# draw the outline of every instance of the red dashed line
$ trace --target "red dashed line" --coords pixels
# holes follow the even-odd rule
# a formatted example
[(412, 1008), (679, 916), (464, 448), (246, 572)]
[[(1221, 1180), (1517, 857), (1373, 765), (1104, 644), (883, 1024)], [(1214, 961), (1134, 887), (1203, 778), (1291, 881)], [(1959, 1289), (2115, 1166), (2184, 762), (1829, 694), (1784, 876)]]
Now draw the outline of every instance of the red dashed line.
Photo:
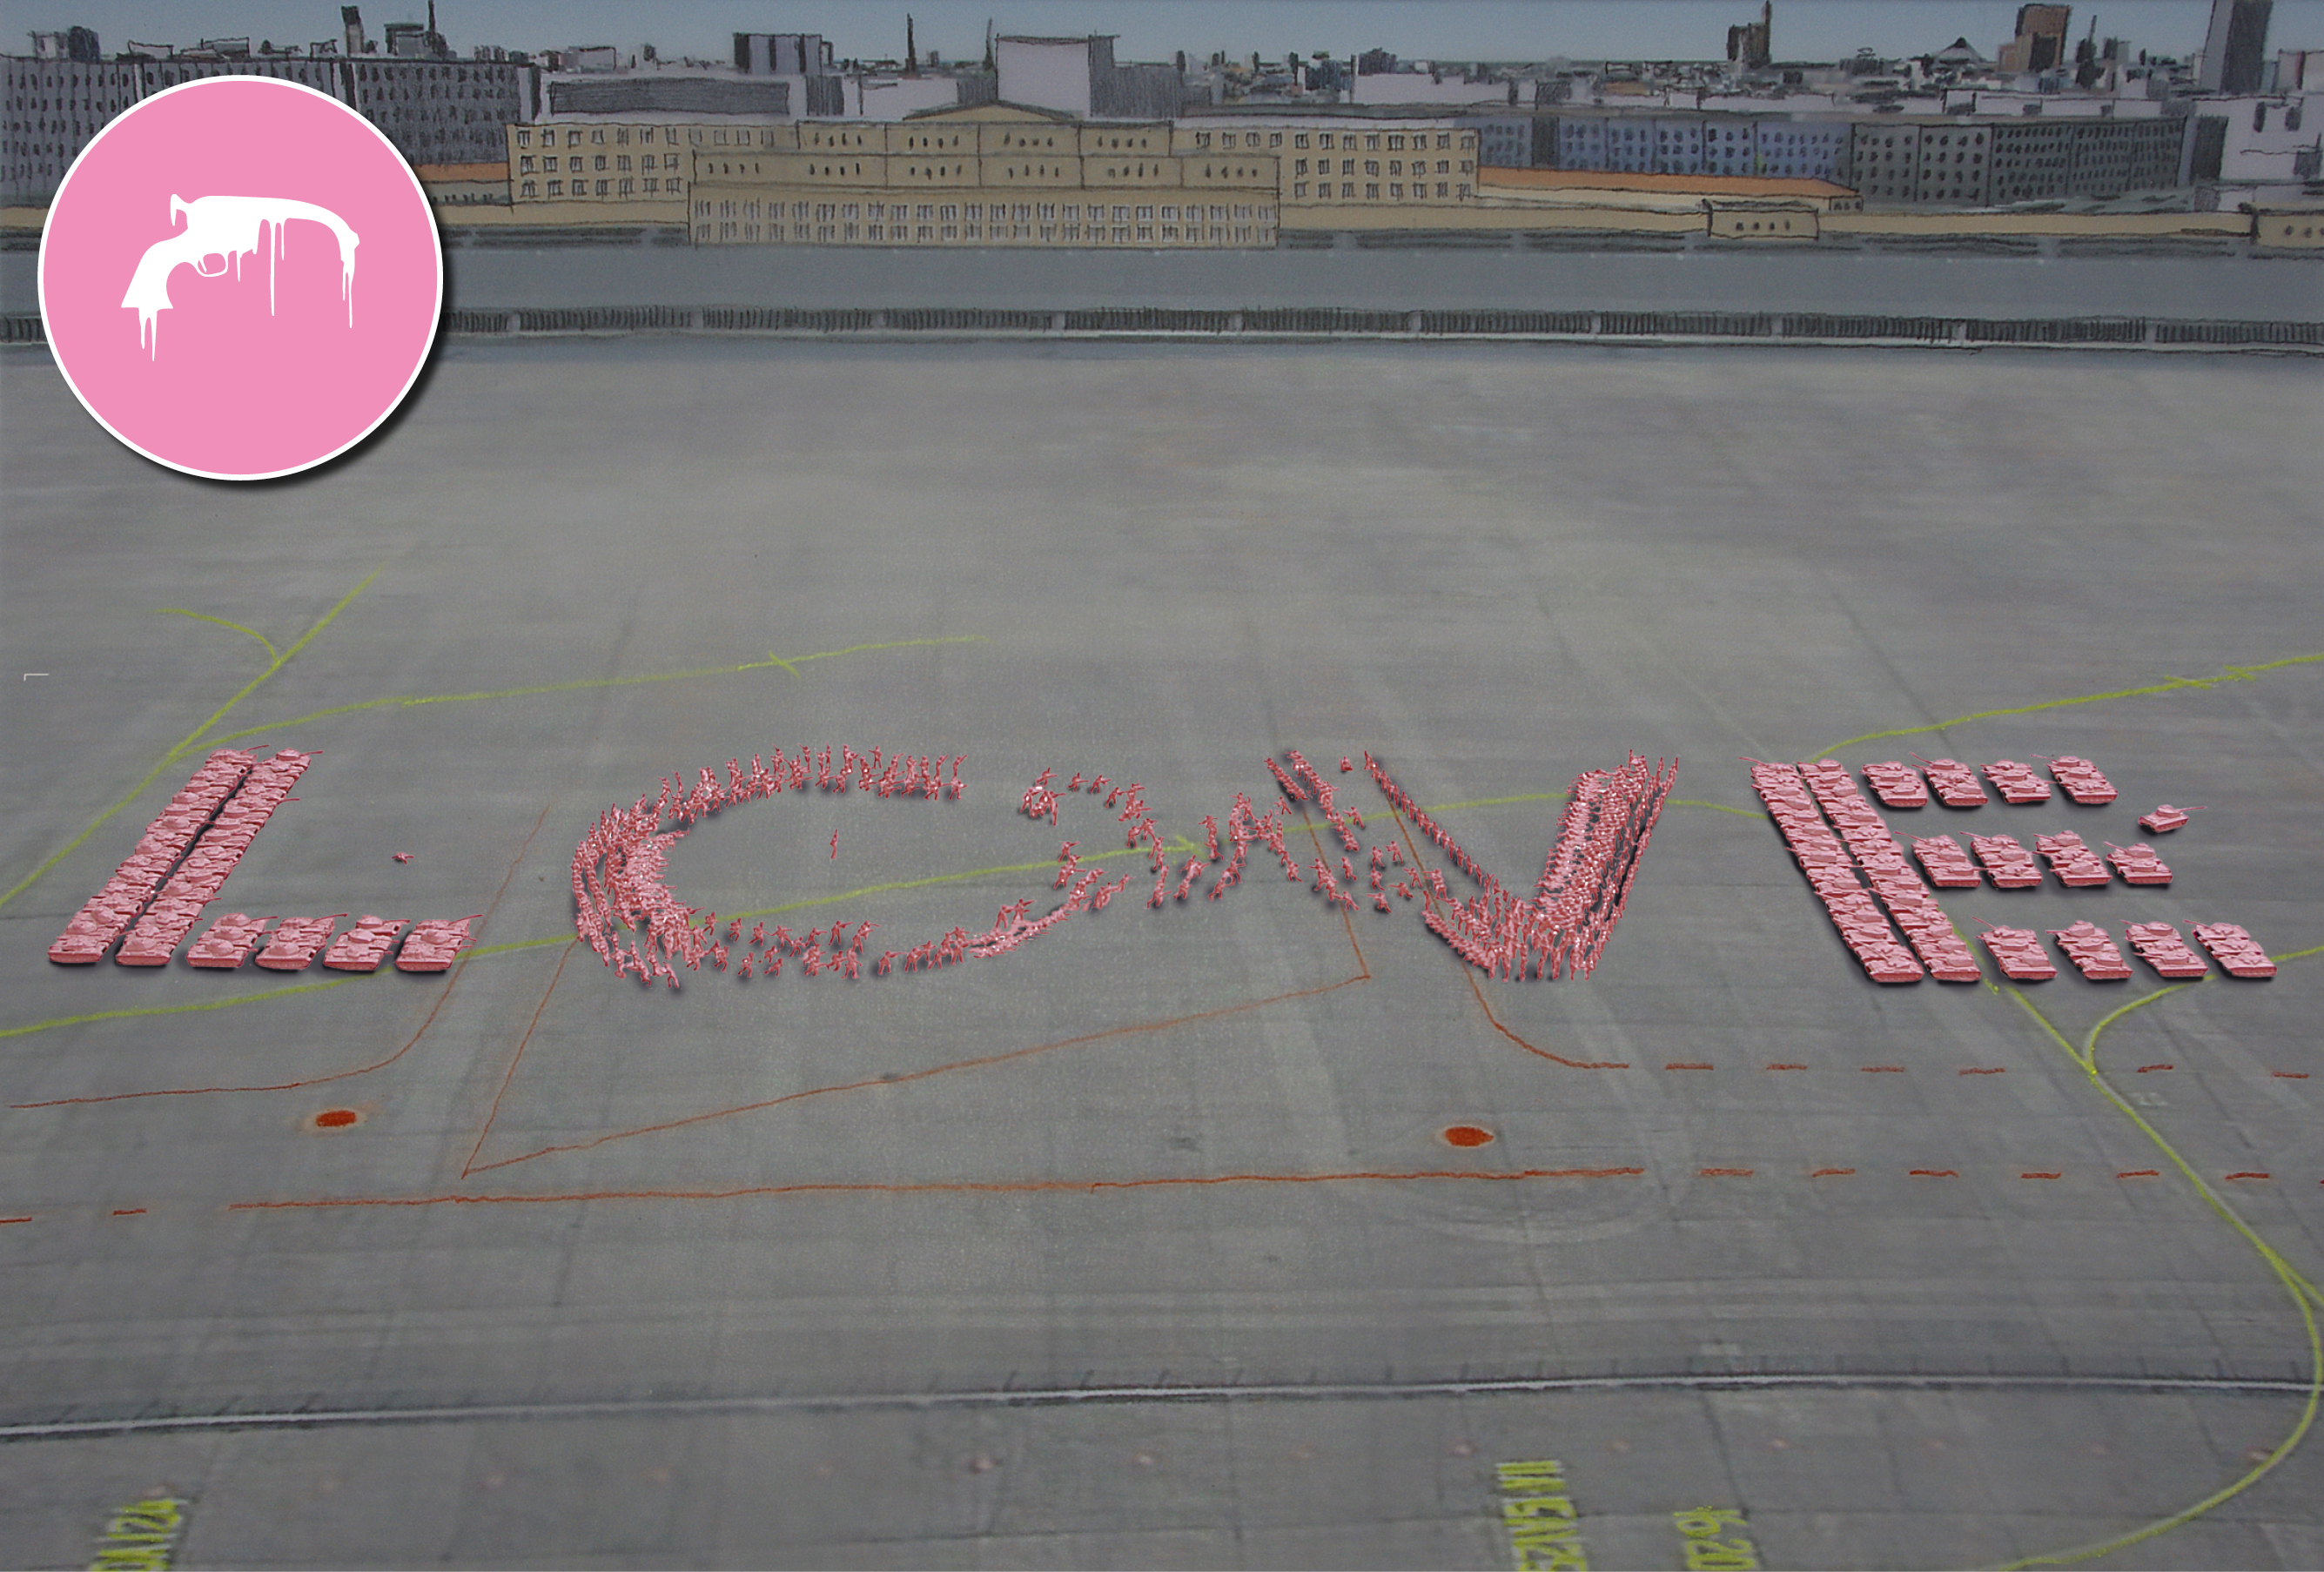
[(1807, 1066), (1802, 1063), (1771, 1062), (1764, 1068), (1768, 1071), (1806, 1070)]
[(2309, 1072), (2290, 1072), (2278, 1070), (2270, 1072), (2272, 1076), (2278, 1078), (2302, 1079), (2310, 1078)]
[(2143, 1074), (2158, 1071), (2174, 1071), (2176, 1066), (2166, 1062), (2139, 1067), (2136, 1073)]
[(1860, 1073), (1904, 1073), (1903, 1066), (1868, 1066), (1860, 1068)]
[(2269, 1180), (2272, 1177), (2270, 1173), (2260, 1171), (2239, 1171), (2224, 1175), (2225, 1179), (2229, 1181), (2241, 1180)]
[(2035, 1180), (2055, 1180), (2062, 1178), (2062, 1171), (2021, 1171), (2020, 1179)]
[(2117, 1179), (2153, 1178), (2160, 1177), (2159, 1170), (2128, 1170), (2119, 1171), (2116, 1176)]
[(1687, 1070), (1712, 1070), (1715, 1067), (1710, 1063), (1693, 1062), (1673, 1062), (1665, 1064), (1664, 1068), (1666, 1071)]
[(116, 1217), (145, 1215), (146, 1208), (115, 1209), (112, 1211), (112, 1216)]
[(1963, 1076), (1973, 1075), (1987, 1075), (2006, 1073), (2006, 1069), (2000, 1066), (1992, 1068), (1969, 1068), (1961, 1069), (1956, 1073)]
[(1908, 1171), (1910, 1177), (1952, 1178), (1960, 1177), (1957, 1171), (1950, 1169), (1941, 1170), (1914, 1169)]
[(0, 1225), (28, 1223), (35, 1219), (31, 1216), (25, 1216), (0, 1217)]
[(1698, 1170), (1702, 1177), (1755, 1177), (1755, 1170), (1745, 1168), (1704, 1168)]
[(1855, 1175), (1857, 1171), (1854, 1168), (1822, 1168), (1812, 1171), (1809, 1177), (1814, 1178), (1826, 1177), (1846, 1177)]

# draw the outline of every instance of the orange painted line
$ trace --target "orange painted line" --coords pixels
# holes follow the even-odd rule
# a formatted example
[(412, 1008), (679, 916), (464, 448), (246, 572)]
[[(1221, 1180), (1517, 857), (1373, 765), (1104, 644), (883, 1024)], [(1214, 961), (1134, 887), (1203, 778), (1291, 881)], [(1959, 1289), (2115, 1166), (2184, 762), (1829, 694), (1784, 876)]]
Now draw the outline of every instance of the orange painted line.
[(2138, 1068), (2136, 1073), (2143, 1074), (2159, 1071), (2175, 1071), (2175, 1065), (2169, 1063), (2157, 1063)]
[(1941, 1170), (1914, 1169), (1908, 1171), (1908, 1177), (1956, 1178), (1960, 1177), (1957, 1171), (1949, 1169)]
[[(1487, 1020), (1499, 1033), (1528, 1053), (1564, 1067), (1583, 1069), (1626, 1069), (1631, 1067), (1627, 1061), (1579, 1061), (1536, 1046), (1509, 1030), (1493, 1012), (1472, 974), (1473, 969), (1454, 955), (1463, 978)], [(1421, 857), (1407, 822), (1400, 813), (1394, 817), (1400, 835), (1411, 855), (1416, 871), (1421, 865)], [(1422, 894), (1424, 904), (1433, 908), (1435, 899), (1424, 883)]]
[[(1338, 909), (1339, 914), (1358, 965), (1358, 980), (1370, 981), (1371, 976), (1355, 935), (1352, 923), (1345, 909)], [(1314, 829), (1314, 822), (1307, 814), (1305, 800), (1294, 804), (1294, 810), (1299, 813), (1303, 827), (1311, 831)], [(1323, 843), (1318, 833), (1316, 845), (1320, 847)]]
[(1472, 969), (1464, 962), (1460, 962), (1462, 973), (1489, 1022), (1500, 1034), (1529, 1053), (1565, 1067), (1582, 1069), (1626, 1069), (1632, 1067), (1626, 1061), (1578, 1061), (1536, 1046), (1509, 1030), (1494, 1013), (1471, 974)]
[(1857, 1171), (1854, 1168), (1822, 1168), (1812, 1171), (1810, 1178), (1828, 1177), (1846, 1177), (1854, 1176)]
[[(613, 1133), (584, 1142), (552, 1145), (487, 1163), (476, 1163), (484, 1139), (482, 1133), (462, 1172), (462, 1178), (562, 1152), (587, 1150), (615, 1141), (687, 1127), (698, 1123), (761, 1110), (793, 1101), (840, 1092), (898, 1086), (943, 1074), (990, 1066), (1064, 1047), (1084, 1045), (1117, 1036), (1159, 1031), (1293, 999), (1314, 996), (1372, 978), (1345, 911), (1340, 913), (1359, 968), (1355, 975), (1333, 984), (1160, 1022), (1139, 1023), (887, 1077), (828, 1086)], [(502, 1089), (503, 1096), (514, 1074), (517, 1060), (512, 1059)], [(485, 1129), (495, 1120), (500, 1099), (497, 1096)], [(535, 1025), (549, 996), (546, 992), (534, 1017)], [(572, 951), (569, 946), (559, 962), (559, 973)]]
[(2239, 1180), (2269, 1180), (2272, 1177), (2270, 1173), (2260, 1171), (2240, 1171), (2226, 1174), (2223, 1179), (2229, 1181)]
[(139, 1207), (128, 1209), (115, 1209), (112, 1211), (111, 1215), (115, 1217), (146, 1215), (147, 1208)]
[(1868, 1066), (1859, 1068), (1861, 1073), (1904, 1073), (1904, 1067), (1895, 1066)]
[(1966, 1068), (1956, 1072), (1960, 1075), (1986, 1075), (2006, 1073), (2006, 1068), (1999, 1067), (1991, 1068)]
[(2062, 1171), (2023, 1171), (2020, 1175), (2021, 1179), (2029, 1179), (2055, 1180), (2062, 1178)]
[(2159, 1170), (2125, 1170), (2117, 1172), (2116, 1179), (2120, 1179), (2160, 1177)]
[[(400, 1050), (373, 1063), (334, 1073), (281, 1084), (166, 1088), (56, 1099), (9, 1106), (15, 1110), (106, 1103), (155, 1096), (193, 1096), (223, 1093), (260, 1093), (298, 1090), (374, 1073), (401, 1059), (425, 1037), (464, 973), (467, 959), (465, 954), (453, 969), (437, 1003), (414, 1035)], [(501, 886), (483, 914), (486, 920), (494, 912), (531, 843), (554, 803), (546, 805), (510, 865)]]
[(1765, 1069), (1770, 1071), (1804, 1070), (1808, 1066), (1799, 1063), (1775, 1062), (1766, 1065)]
[(2272, 1076), (2277, 1078), (2283, 1078), (2302, 1079), (2310, 1078), (2309, 1072), (2289, 1072), (2277, 1070), (2270, 1072)]
[(447, 1205), (546, 1204), (618, 1200), (724, 1200), (803, 1195), (871, 1195), (1074, 1193), (1252, 1184), (1312, 1184), (1462, 1180), (1493, 1182), (1628, 1178), (1645, 1174), (1642, 1166), (1596, 1169), (1533, 1170), (1498, 1172), (1472, 1170), (1360, 1170), (1318, 1173), (1259, 1173), (1091, 1180), (957, 1181), (914, 1183), (813, 1182), (714, 1189), (657, 1188), (550, 1193), (447, 1194), (411, 1197), (357, 1197), (238, 1202), (228, 1205), (228, 1211), (432, 1207)]
[(613, 1142), (685, 1128), (703, 1123), (839, 1093), (896, 1087), (935, 1077), (988, 1067), (1071, 1047), (1082, 1046), (1116, 1037), (1162, 1031), (1191, 1022), (1224, 1016), (1279, 1003), (1317, 995), (1368, 980), (1359, 974), (1332, 984), (1159, 1022), (1139, 1023), (940, 1065), (885, 1078), (879, 1077), (820, 1087), (604, 1134), (586, 1141), (556, 1144), (470, 1168), (470, 1176), (555, 1154), (590, 1150)]
[(1704, 1168), (1698, 1170), (1702, 1177), (1755, 1177), (1756, 1170), (1745, 1168)]
[(1716, 1068), (1711, 1064), (1704, 1062), (1669, 1062), (1662, 1068), (1667, 1071), (1692, 1070), (1711, 1070)]
[(566, 965), (580, 940), (577, 935), (561, 954), (556, 969), (511, 1059), (501, 1086), (496, 1092), (476, 1140), (463, 1167), (461, 1178), (468, 1177), (494, 1122), (503, 1099), (551, 996), (555, 991)]

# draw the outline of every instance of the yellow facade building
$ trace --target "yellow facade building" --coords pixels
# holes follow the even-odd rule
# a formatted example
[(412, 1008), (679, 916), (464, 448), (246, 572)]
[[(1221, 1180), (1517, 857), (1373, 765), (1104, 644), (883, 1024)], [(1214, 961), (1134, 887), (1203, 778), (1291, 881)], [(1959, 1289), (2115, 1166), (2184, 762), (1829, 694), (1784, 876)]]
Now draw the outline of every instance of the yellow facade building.
[(637, 223), (683, 224), (687, 217), (686, 194), (696, 151), (730, 155), (747, 149), (770, 148), (796, 133), (792, 125), (734, 117), (719, 124), (665, 119), (552, 121), (506, 126), (508, 199), (517, 218), (529, 222), (599, 224)]
[(1473, 207), (1478, 187), (1478, 134), (1448, 116), (1385, 117), (1240, 114), (1184, 118), (1174, 125), (1173, 148), (1181, 156), (1271, 157), (1277, 160), (1277, 182), (1285, 228), (1335, 230), (1392, 227), (1459, 227), (1454, 210)]
[(805, 122), (779, 129), (761, 146), (693, 149), (688, 222), (696, 244), (1194, 247), (1249, 247), (1275, 245), (1278, 217), (1278, 161), (1264, 153), (1175, 153), (1169, 123), (1082, 122), (1068, 116), (1016, 106), (986, 105), (930, 112), (897, 122)]

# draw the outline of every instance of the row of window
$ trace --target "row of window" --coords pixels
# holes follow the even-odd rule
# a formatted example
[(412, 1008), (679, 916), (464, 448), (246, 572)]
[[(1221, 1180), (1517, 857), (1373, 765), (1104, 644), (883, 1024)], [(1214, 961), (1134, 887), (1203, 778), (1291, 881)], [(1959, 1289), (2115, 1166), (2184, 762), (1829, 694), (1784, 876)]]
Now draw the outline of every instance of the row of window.
[[(1066, 245), (1203, 244), (1206, 236), (1211, 245), (1273, 245), (1275, 234), (1269, 227), (1245, 225), (1108, 225), (1097, 224), (1009, 225), (887, 223), (794, 224), (788, 227), (788, 240), (792, 243), (840, 244), (941, 244), (1035, 241)], [(783, 243), (787, 237), (783, 224), (735, 221), (696, 224), (693, 236), (699, 242), (749, 243)]]
[[(641, 168), (649, 169), (659, 167), (675, 171), (678, 166), (678, 154), (672, 153), (659, 155), (661, 161), (659, 166), (655, 163), (655, 154), (642, 154), (639, 161)], [(613, 167), (622, 172), (632, 170), (632, 156), (629, 154), (613, 154)], [(541, 172), (556, 173), (559, 171), (559, 157), (551, 155), (540, 159)], [(535, 156), (521, 154), (519, 174), (535, 173)], [(583, 155), (574, 155), (567, 162), (571, 171), (577, 173), (584, 171)], [(594, 155), (594, 168), (599, 171), (608, 169), (608, 155)]]
[[(1023, 225), (1081, 224), (1084, 211), (1083, 204), (952, 204), (786, 202), (766, 201), (763, 217), (780, 222), (787, 206), (793, 224), (869, 221), (873, 224), (906, 222), (947, 226), (1014, 223)], [(1201, 224), (1206, 217), (1211, 224), (1274, 223), (1275, 208), (1264, 204), (1185, 204), (1182, 215), (1186, 224)], [(1176, 225), (1182, 221), (1181, 205), (1111, 205), (1111, 222), (1116, 225), (1153, 224)], [(763, 215), (758, 200), (696, 200), (695, 217), (755, 221)], [(1108, 205), (1093, 203), (1086, 206), (1089, 223), (1101, 226), (1108, 222)]]
[[(752, 145), (754, 138), (751, 131), (738, 128), (731, 133), (725, 129), (715, 129), (706, 141), (703, 129), (688, 127), (688, 141), (695, 145)], [(676, 125), (654, 126), (635, 126), (635, 139), (641, 143), (654, 143), (658, 132), (666, 145), (678, 145), (678, 129)], [(624, 146), (632, 143), (633, 128), (628, 126), (611, 127), (613, 144)], [(560, 129), (551, 126), (538, 129), (540, 147), (557, 146)], [(536, 130), (519, 127), (516, 131), (516, 145), (521, 149), (533, 147)], [(579, 127), (564, 128), (564, 145), (581, 146), (585, 133)], [(588, 129), (588, 141), (598, 145), (608, 143), (608, 127), (597, 126)], [(772, 146), (774, 139), (772, 129), (761, 129), (754, 137), (759, 145)]]
[[(1388, 160), (1387, 172), (1394, 178), (1406, 174), (1405, 160)], [(1364, 160), (1362, 173), (1376, 178), (1382, 172), (1379, 160)], [(1343, 176), (1353, 176), (1357, 171), (1355, 159), (1342, 159), (1338, 172)], [(1413, 160), (1410, 172), (1415, 175), (1426, 175), (1429, 171), (1426, 160)], [(1332, 174), (1332, 160), (1317, 160), (1314, 172), (1319, 175)], [(1309, 160), (1297, 159), (1295, 165), (1294, 177), (1309, 173)], [(1451, 160), (1437, 160), (1434, 171), (1441, 175), (1451, 174)], [(1461, 161), (1462, 173), (1473, 173), (1473, 161)]]
[(518, 67), (502, 64), (493, 66), (440, 65), (383, 65), (374, 63), (358, 66), (358, 79), (364, 80), (380, 80), (391, 74), (397, 76), (420, 75), (429, 80), (465, 83), (473, 79), (477, 82), (495, 81), (505, 84), (514, 80)]
[[(1401, 152), (1409, 144), (1416, 151), (1429, 146), (1429, 133), (1362, 133), (1365, 150), (1380, 151), (1384, 135), (1388, 151)], [(1308, 149), (1312, 134), (1317, 148), (1333, 149), (1335, 134), (1345, 149), (1357, 150), (1358, 133), (1293, 132), (1293, 146)], [(1257, 148), (1262, 146), (1261, 132), (1241, 133), (1243, 147)], [(1194, 143), (1197, 149), (1212, 148), (1213, 133), (1195, 132)], [(1279, 148), (1284, 144), (1285, 132), (1267, 132), (1265, 146)], [(1434, 133), (1436, 149), (1451, 149), (1453, 134), (1449, 132)], [(1230, 148), (1236, 146), (1236, 132), (1217, 133), (1220, 147)], [(1468, 136), (1463, 134), (1462, 146), (1471, 145)]]
[[(1386, 189), (1388, 200), (1417, 200), (1428, 198), (1429, 189), (1426, 182), (1388, 182)], [(1434, 183), (1434, 196), (1440, 199), (1452, 197), (1456, 189), (1459, 198), (1466, 199), (1470, 193), (1469, 184), (1439, 181)], [(1364, 182), (1362, 200), (1382, 200), (1382, 185), (1379, 182)], [(1319, 181), (1314, 183), (1314, 198), (1319, 200), (1331, 199), (1333, 194), (1332, 181)], [(1342, 199), (1357, 199), (1357, 182), (1343, 181), (1339, 184), (1338, 194)], [(1294, 181), (1293, 191), (1295, 200), (1308, 198), (1309, 182)]]
[[(611, 180), (601, 179), (594, 181), (594, 195), (601, 198), (610, 196), (631, 198), (640, 194), (635, 181), (626, 178)], [(682, 196), (685, 189), (680, 178), (645, 177), (642, 181), (642, 194), (649, 196)], [(550, 180), (546, 182), (546, 196), (551, 198), (568, 196), (577, 198), (592, 195), (589, 180), (572, 180), (568, 194), (566, 180)], [(536, 198), (542, 195), (539, 181), (528, 180), (521, 182), (518, 194), (522, 198)]]

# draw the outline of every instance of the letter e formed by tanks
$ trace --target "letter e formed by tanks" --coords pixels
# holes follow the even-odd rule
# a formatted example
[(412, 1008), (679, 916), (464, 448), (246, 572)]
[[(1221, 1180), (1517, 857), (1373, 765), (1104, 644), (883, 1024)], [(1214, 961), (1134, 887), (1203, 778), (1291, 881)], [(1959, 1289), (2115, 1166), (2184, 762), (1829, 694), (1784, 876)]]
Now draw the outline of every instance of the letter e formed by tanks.
[[(158, 312), (173, 307), (168, 290), (169, 277), (179, 264), (190, 264), (201, 277), (222, 276), (231, 258), (238, 280), (241, 257), (258, 254), (264, 227), (270, 264), (270, 315), (275, 310), (275, 267), (285, 252), (284, 231), (290, 219), (304, 219), (329, 227), (337, 243), (348, 325), (353, 326), (352, 288), (359, 236), (340, 216), (326, 207), (289, 198), (213, 195), (187, 201), (173, 194), (169, 202), (172, 226), (183, 218), (184, 229), (149, 246), (141, 256), (121, 305), (139, 311), (141, 345), (158, 358)], [(215, 270), (204, 265), (213, 256), (219, 262)]]

